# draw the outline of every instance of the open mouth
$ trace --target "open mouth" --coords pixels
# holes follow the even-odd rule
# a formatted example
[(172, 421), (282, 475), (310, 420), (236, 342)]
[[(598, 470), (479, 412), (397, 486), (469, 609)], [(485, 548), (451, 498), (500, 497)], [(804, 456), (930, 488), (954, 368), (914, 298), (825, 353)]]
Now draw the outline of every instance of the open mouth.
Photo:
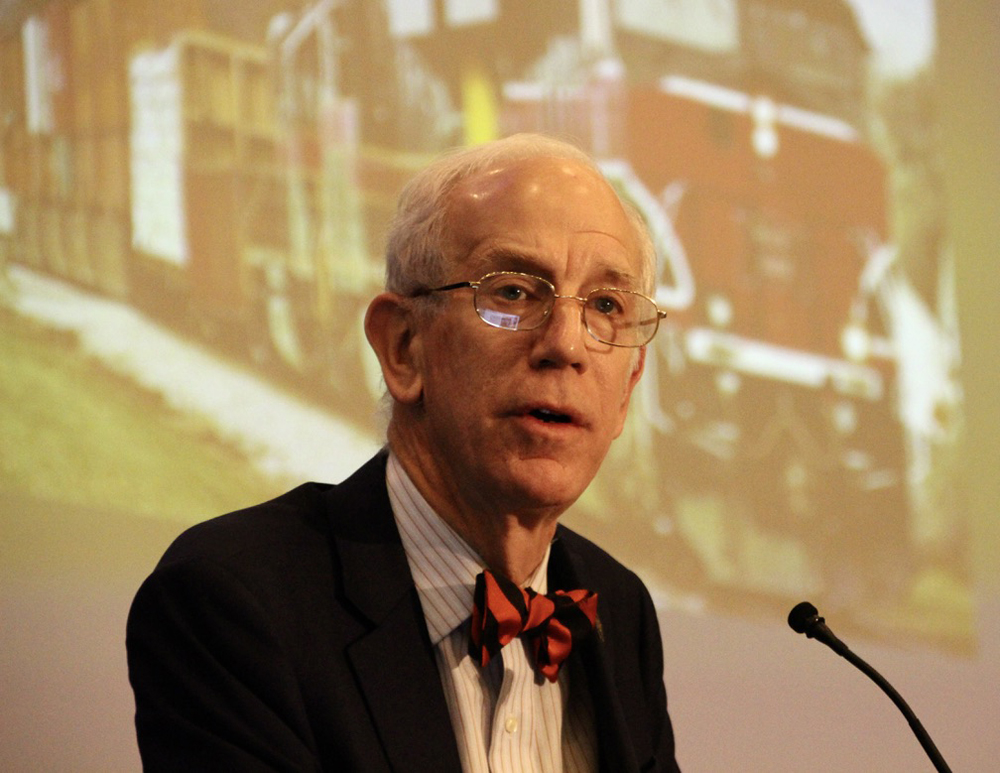
[(542, 408), (530, 410), (529, 414), (533, 417), (547, 423), (551, 423), (568, 424), (572, 422), (572, 418), (569, 415)]

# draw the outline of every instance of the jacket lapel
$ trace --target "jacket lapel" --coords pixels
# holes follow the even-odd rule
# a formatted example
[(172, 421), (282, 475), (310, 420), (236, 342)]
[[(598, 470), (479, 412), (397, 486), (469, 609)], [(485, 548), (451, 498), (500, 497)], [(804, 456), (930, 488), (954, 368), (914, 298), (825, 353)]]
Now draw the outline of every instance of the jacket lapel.
[[(380, 454), (331, 492), (330, 519), (334, 551), (339, 556), (345, 598), (369, 624), (369, 631), (349, 647), (347, 655), (393, 771), (426, 770), (459, 773), (460, 761), (448, 710), (422, 611), (393, 515), (385, 484), (386, 454)], [(582, 642), (572, 657), (578, 659), (596, 710), (601, 772), (614, 773), (639, 770), (611, 668), (615, 643), (614, 631), (605, 635), (600, 628), (601, 603), (599, 592), (598, 634)], [(600, 592), (602, 579), (583, 565), (565, 539), (556, 539), (549, 559), (549, 590), (585, 587)]]
[(392, 769), (398, 771), (420, 770), (455, 771), (461, 770), (454, 734), (423, 614), (391, 509), (385, 484), (386, 456), (382, 453), (337, 488), (338, 500), (336, 517), (331, 517), (334, 545), (343, 569), (344, 596), (370, 625), (368, 633), (349, 646), (347, 655)]
[(575, 673), (584, 673), (595, 710), (595, 722), (600, 755), (600, 768), (602, 772), (613, 773), (638, 771), (638, 765), (611, 669), (614, 644), (614, 632), (605, 635), (601, 622), (601, 581), (581, 563), (563, 538), (557, 538), (552, 547), (549, 564), (549, 588), (566, 590), (583, 587), (598, 592), (598, 620), (596, 634), (587, 638), (574, 651), (572, 658), (579, 657), (580, 668)]

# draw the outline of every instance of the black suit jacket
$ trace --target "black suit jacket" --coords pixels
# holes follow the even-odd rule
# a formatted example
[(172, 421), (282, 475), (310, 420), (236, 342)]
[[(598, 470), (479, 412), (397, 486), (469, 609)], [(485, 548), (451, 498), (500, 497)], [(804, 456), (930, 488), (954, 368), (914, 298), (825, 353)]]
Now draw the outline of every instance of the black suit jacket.
[[(384, 454), (380, 454), (340, 485), (306, 484), (270, 502), (201, 523), (179, 536), (138, 592), (129, 615), (127, 634), (129, 674), (135, 695), (137, 736), (145, 770), (332, 771), (460, 771), (459, 758), (432, 646), (387, 495)], [(602, 771), (675, 770), (674, 743), (662, 678), (662, 649), (655, 612), (642, 581), (590, 542), (560, 526), (549, 560), (549, 589), (583, 587), (599, 592), (600, 637), (591, 637), (573, 652), (595, 702)]]

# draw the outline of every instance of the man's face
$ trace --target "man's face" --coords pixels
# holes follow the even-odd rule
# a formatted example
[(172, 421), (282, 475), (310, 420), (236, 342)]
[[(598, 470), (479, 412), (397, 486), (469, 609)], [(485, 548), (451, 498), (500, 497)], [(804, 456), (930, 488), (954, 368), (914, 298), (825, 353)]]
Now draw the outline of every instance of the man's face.
[[(476, 315), (471, 288), (437, 294), (438, 307), (422, 322), (419, 334), (423, 411), (421, 427), (422, 468), (432, 471), (430, 483), (440, 491), (482, 511), (520, 512), (538, 508), (561, 512), (579, 497), (596, 473), (612, 440), (621, 432), (631, 392), (641, 372), (644, 352), (602, 344), (586, 333), (578, 301), (558, 299), (548, 320), (537, 330), (513, 332), (490, 327)], [(446, 252), (455, 267), (445, 282), (473, 281), (492, 271), (515, 271), (534, 274), (554, 283), (557, 294), (582, 296), (594, 288), (612, 286), (641, 291), (639, 249), (626, 216), (612, 191), (598, 175), (575, 162), (559, 159), (534, 159), (507, 165), (464, 181), (451, 195), (446, 222)]]

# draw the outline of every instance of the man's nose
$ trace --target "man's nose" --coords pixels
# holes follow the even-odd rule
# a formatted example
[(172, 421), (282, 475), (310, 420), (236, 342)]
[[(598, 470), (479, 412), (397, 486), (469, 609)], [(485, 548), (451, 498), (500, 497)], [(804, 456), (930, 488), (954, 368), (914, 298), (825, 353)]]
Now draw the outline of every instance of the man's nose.
[(534, 349), (533, 358), (536, 364), (543, 366), (571, 366), (581, 371), (585, 366), (585, 354), (587, 333), (583, 317), (583, 309), (581, 299), (571, 296), (557, 296), (551, 311), (541, 327), (539, 337)]

